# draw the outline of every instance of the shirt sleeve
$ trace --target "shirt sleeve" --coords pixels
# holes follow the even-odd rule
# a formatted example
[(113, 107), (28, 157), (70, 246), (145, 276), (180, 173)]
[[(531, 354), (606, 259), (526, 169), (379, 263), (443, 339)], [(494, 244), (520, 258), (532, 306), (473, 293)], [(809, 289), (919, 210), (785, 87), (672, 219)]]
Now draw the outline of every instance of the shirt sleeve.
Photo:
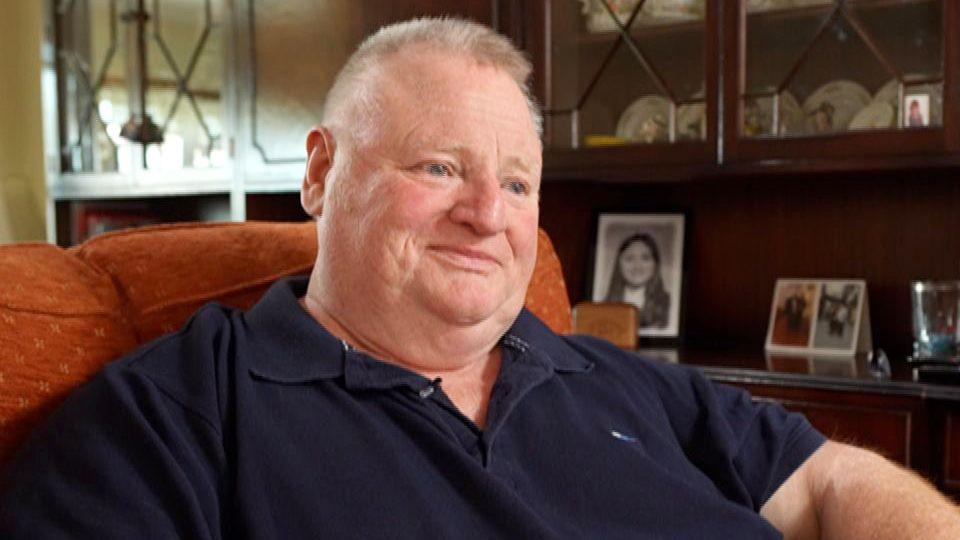
[(0, 495), (0, 538), (220, 538), (219, 480), (225, 461), (218, 425), (201, 408), (185, 405), (191, 393), (167, 389), (142, 367), (144, 363), (169, 361), (170, 369), (185, 365), (193, 382), (206, 377), (202, 354), (179, 363), (169, 357), (182, 352), (185, 340), (175, 336), (137, 356), (108, 365), (96, 378), (73, 394), (30, 439), (7, 469)]
[(675, 434), (689, 460), (707, 475), (727, 498), (749, 506), (758, 511), (769, 498), (804, 461), (826, 441), (825, 437), (812, 427), (802, 414), (789, 412), (777, 403), (753, 400), (746, 391), (710, 381), (697, 369), (643, 360), (650, 368), (652, 381)]

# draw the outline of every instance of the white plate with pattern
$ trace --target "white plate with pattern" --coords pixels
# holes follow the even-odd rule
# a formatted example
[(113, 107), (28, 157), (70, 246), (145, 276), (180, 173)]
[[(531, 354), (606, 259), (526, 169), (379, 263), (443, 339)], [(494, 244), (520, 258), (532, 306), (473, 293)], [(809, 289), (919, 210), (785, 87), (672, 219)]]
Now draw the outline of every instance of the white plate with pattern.
[[(756, 136), (773, 135), (774, 112), (773, 96), (766, 97), (746, 98), (745, 103), (743, 133), (748, 136)], [(777, 134), (782, 136), (797, 135), (802, 134), (805, 130), (805, 114), (794, 96), (789, 91), (785, 91), (780, 94), (779, 103), (779, 127)]]
[(616, 135), (632, 142), (648, 143), (669, 142), (669, 129), (671, 102), (665, 97), (658, 95), (645, 95), (631, 103), (620, 116), (616, 130)]
[(848, 126), (848, 130), (857, 130), (888, 129), (896, 126), (896, 113), (893, 107), (889, 103), (882, 101), (875, 101), (870, 104), (859, 111), (850, 122)]
[(817, 134), (832, 133), (846, 130), (851, 121), (859, 111), (868, 105), (872, 100), (872, 95), (861, 85), (851, 80), (834, 80), (823, 85), (815, 91), (804, 101), (803, 111), (807, 118), (806, 128), (806, 134)]
[(677, 140), (690, 140), (697, 141), (706, 139), (706, 109), (704, 103), (687, 103), (679, 106), (677, 110)]

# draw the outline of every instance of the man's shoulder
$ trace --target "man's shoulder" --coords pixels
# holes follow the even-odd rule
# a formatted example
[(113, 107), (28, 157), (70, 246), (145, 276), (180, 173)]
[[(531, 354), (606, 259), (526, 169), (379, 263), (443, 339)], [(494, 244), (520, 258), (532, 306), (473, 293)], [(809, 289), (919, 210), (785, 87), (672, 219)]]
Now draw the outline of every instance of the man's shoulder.
[(695, 368), (668, 362), (641, 351), (625, 350), (605, 340), (593, 336), (577, 334), (559, 336), (569, 347), (597, 366), (598, 369), (618, 375), (632, 374), (634, 376), (675, 379), (680, 378), (688, 378), (699, 373)]
[(208, 303), (195, 312), (179, 330), (165, 335), (143, 345), (111, 365), (118, 369), (131, 369), (149, 376), (165, 378), (172, 374), (182, 374), (184, 370), (193, 373), (204, 364), (203, 360), (212, 360), (234, 337), (235, 329), (242, 315), (241, 311), (216, 303)]
[(551, 358), (555, 365), (568, 366), (587, 366), (598, 375), (619, 378), (638, 378), (646, 382), (653, 382), (657, 379), (685, 379), (699, 374), (694, 368), (670, 363), (652, 357), (641, 352), (625, 350), (603, 339), (585, 334), (557, 334), (551, 330), (534, 315), (525, 310), (509, 333), (515, 333)]
[(223, 402), (222, 396), (235, 364), (238, 331), (243, 322), (243, 316), (239, 310), (211, 302), (197, 311), (179, 331), (160, 337), (105, 367), (99, 378), (107, 385), (127, 389), (137, 388), (140, 393), (158, 392), (178, 405), (204, 417), (213, 425), (218, 425), (220, 414), (215, 405)]

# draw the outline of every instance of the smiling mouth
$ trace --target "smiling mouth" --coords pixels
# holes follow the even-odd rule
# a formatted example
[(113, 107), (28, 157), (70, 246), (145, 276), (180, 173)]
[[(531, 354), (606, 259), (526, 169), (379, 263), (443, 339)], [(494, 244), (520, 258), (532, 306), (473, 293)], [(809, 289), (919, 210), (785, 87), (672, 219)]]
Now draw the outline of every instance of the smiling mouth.
[(458, 268), (479, 273), (485, 273), (502, 265), (499, 260), (493, 256), (483, 251), (470, 248), (455, 246), (434, 246), (429, 249), (439, 255), (442, 260)]

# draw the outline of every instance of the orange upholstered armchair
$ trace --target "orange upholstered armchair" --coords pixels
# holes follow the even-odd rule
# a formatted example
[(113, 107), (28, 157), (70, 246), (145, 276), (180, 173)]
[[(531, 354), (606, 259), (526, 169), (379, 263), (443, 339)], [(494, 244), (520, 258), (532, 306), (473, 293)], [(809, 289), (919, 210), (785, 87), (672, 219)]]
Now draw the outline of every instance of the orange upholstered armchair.
[[(244, 309), (252, 305), (275, 279), (310, 272), (317, 251), (314, 223), (183, 224), (147, 227), (102, 235), (67, 250), (41, 243), (0, 245), (0, 470), (31, 429), (61, 403), (68, 393), (94, 375), (103, 364), (164, 333), (177, 329), (202, 304), (214, 300)], [(537, 264), (526, 301), (528, 307), (558, 333), (571, 331), (570, 309), (559, 261), (547, 236), (541, 230)]]

